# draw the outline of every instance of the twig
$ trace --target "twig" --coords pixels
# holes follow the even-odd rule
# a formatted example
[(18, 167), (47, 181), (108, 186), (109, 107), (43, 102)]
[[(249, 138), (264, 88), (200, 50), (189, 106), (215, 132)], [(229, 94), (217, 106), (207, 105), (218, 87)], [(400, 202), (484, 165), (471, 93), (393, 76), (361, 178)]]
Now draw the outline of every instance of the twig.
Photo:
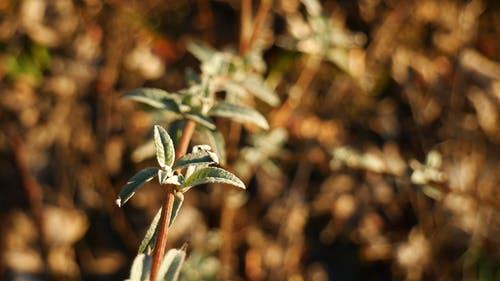
[(232, 273), (231, 269), (232, 251), (232, 236), (231, 238), (236, 213), (236, 209), (234, 205), (228, 202), (230, 199), (231, 194), (229, 190), (224, 189), (224, 195), (223, 206), (221, 216), (221, 228), (222, 240), (220, 252), (221, 267), (220, 280), (230, 280)]
[(48, 265), (48, 258), (49, 246), (47, 242), (45, 231), (45, 220), (43, 212), (43, 192), (42, 188), (38, 182), (33, 176), (30, 171), (24, 148), (24, 144), (21, 138), (11, 130), (5, 133), (7, 133), (14, 156), (15, 163), (21, 178), (22, 184), (27, 196), (31, 210), (39, 236), (39, 241), (42, 255), (47, 276), (45, 277), (50, 278), (50, 269)]
[[(165, 202), (164, 202), (160, 219), (160, 226), (159, 230), (156, 244), (153, 253), (153, 260), (151, 269), (150, 280), (155, 280), (157, 273), (163, 259), (166, 247), (167, 239), (169, 228), (169, 224), (173, 206), (174, 198), (174, 191), (173, 186), (169, 185), (167, 187), (167, 194)], [(196, 124), (193, 120), (187, 120), (186, 124), (185, 126), (176, 151), (176, 159), (178, 159), (184, 155), (187, 151), (189, 144), (195, 128)]]
[(310, 85), (319, 68), (322, 58), (318, 56), (311, 55), (306, 58), (305, 66), (295, 84), (292, 86), (287, 99), (280, 108), (275, 111), (271, 113), (270, 120), (271, 127), (276, 127), (281, 126), (289, 120), (294, 110), (300, 103), (303, 95), (306, 91)]
[(242, 0), (241, 4), (240, 25), (240, 42), (239, 50), (241, 55), (246, 47), (246, 42), (250, 39), (251, 35), (251, 28), (252, 20), (251, 16), (252, 10), (252, 1), (250, 0)]
[(153, 256), (153, 261), (151, 271), (151, 275), (150, 280), (156, 280), (156, 276), (164, 255), (166, 249), (166, 245), (169, 228), (168, 226), (169, 224), (173, 206), (174, 199), (173, 188), (171, 185), (168, 185), (167, 190), (166, 199), (163, 205), (160, 220), (160, 227), (158, 235), (157, 242), (154, 249)]
[(262, 0), (260, 3), (259, 8), (256, 15), (253, 28), (251, 35), (249, 39), (244, 41), (241, 45), (240, 52), (241, 55), (246, 55), (246, 54), (251, 48), (261, 29), (267, 14), (270, 9), (272, 2), (272, 0)]

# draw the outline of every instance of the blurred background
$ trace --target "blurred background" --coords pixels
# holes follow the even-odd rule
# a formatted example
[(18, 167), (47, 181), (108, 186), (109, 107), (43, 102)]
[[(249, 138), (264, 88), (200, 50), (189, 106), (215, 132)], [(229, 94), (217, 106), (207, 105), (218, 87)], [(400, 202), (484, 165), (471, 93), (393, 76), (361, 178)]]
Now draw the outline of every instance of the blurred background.
[[(227, 167), (247, 182), (248, 190), (228, 198), (224, 186), (208, 186), (190, 191), (169, 236), (169, 247), (178, 247), (188, 241), (188, 256), (181, 280), (467, 280), (500, 281), (500, 1), (398, 0), (320, 1), (320, 6), (313, 1), (275, 0), (262, 12), (260, 1), (158, 0), (1, 0), (0, 5), (0, 280), (123, 280), (128, 277), (130, 266), (144, 232), (164, 199), (162, 187), (151, 181), (121, 210), (115, 204), (116, 195), (126, 180), (142, 167), (154, 165), (154, 159), (141, 159), (136, 149), (149, 140), (156, 115), (130, 101), (119, 99), (124, 92), (144, 85), (174, 91), (186, 87), (185, 70), (199, 71), (199, 62), (185, 50), (187, 41), (195, 39), (220, 49), (238, 49), (241, 34), (249, 32), (239, 22), (243, 3), (251, 3), (251, 15), (264, 15), (257, 37), (266, 66), (264, 76), (283, 102), (275, 108), (256, 102), (255, 107), (268, 117), (271, 127), (269, 133), (243, 127), (240, 141), (232, 142)], [(222, 122), (224, 137), (231, 137), (231, 127)]]

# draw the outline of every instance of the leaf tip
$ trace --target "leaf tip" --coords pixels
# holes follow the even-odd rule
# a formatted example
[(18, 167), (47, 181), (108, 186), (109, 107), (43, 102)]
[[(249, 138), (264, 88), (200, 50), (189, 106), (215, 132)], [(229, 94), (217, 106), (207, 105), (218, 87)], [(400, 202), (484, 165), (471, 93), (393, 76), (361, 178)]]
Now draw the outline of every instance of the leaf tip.
[(121, 198), (118, 197), (115, 202), (118, 206), (119, 207), (121, 208), (122, 206), (122, 202)]

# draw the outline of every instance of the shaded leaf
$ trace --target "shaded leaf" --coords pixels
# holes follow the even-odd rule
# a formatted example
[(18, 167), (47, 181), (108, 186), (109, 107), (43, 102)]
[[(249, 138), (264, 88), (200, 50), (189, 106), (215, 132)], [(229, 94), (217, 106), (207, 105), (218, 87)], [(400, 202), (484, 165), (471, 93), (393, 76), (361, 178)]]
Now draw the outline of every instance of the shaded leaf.
[(174, 164), (172, 168), (174, 170), (185, 168), (191, 165), (200, 165), (216, 163), (215, 159), (206, 151), (201, 151), (199, 152), (186, 154), (174, 162)]
[(193, 69), (188, 68), (185, 72), (185, 78), (186, 80), (190, 86), (198, 84), (202, 83), (201, 82), (201, 80), (198, 74), (193, 71)]
[(208, 60), (212, 58), (212, 57), (216, 52), (216, 50), (209, 46), (205, 44), (198, 42), (194, 41), (190, 41), (187, 45), (186, 48), (190, 53), (194, 55), (197, 59), (203, 62)]
[(131, 178), (129, 180), (123, 187), (118, 196), (116, 203), (119, 207), (123, 206), (135, 193), (137, 189), (141, 187), (144, 184), (149, 181), (157, 175), (159, 169), (155, 167), (149, 167), (142, 170), (135, 175)]
[(231, 173), (223, 169), (214, 167), (206, 167), (195, 171), (191, 176), (186, 179), (183, 185), (183, 191), (186, 191), (195, 186), (203, 184), (212, 183), (220, 183), (232, 185), (240, 188), (245, 189), (245, 185), (238, 177)]
[(148, 246), (151, 246), (151, 248), (154, 248), (154, 244), (157, 233), (158, 225), (159, 220), (160, 220), (162, 208), (160, 208), (156, 214), (147, 230), (145, 235), (139, 247), (138, 253), (145, 253), (148, 248)]
[(172, 249), (167, 252), (159, 269), (157, 274), (156, 281), (174, 281), (178, 280), (182, 266), (186, 256), (186, 254), (184, 250)]
[(154, 136), (156, 151), (157, 160), (161, 168), (169, 170), (173, 163), (175, 158), (175, 152), (173, 143), (171, 139), (166, 130), (160, 126), (156, 125), (154, 127)]
[(268, 129), (269, 127), (267, 120), (257, 111), (251, 108), (241, 105), (229, 103), (222, 102), (217, 104), (211, 108), (209, 112), (208, 111), (209, 116), (215, 116), (227, 118), (235, 122), (241, 122), (239, 123), (247, 122), (251, 122), (264, 129)]
[(170, 227), (173, 223), (179, 212), (181, 207), (184, 200), (184, 196), (182, 192), (178, 191), (174, 193), (174, 199), (173, 206), (170, 219), (169, 221), (169, 225)]
[(242, 85), (256, 97), (266, 103), (272, 106), (276, 106), (281, 102), (277, 94), (265, 84), (265, 81), (260, 77), (256, 75), (252, 74), (248, 74), (242, 82)]
[(139, 88), (128, 92), (123, 95), (123, 98), (125, 98), (140, 102), (151, 106), (155, 108), (168, 110), (177, 113), (181, 113), (178, 104), (180, 99), (180, 95), (169, 93), (161, 89), (151, 88)]

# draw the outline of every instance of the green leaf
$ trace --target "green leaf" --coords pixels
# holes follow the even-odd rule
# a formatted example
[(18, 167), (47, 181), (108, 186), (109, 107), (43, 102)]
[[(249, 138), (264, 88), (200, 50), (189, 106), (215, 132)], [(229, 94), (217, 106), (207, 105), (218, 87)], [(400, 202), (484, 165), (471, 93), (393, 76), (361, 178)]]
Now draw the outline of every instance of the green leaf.
[(249, 94), (247, 90), (241, 85), (231, 80), (229, 80), (222, 84), (223, 88), (230, 97), (234, 99), (236, 97), (240, 99), (241, 99), (248, 96)]
[(184, 200), (184, 196), (182, 192), (178, 191), (174, 193), (174, 199), (173, 206), (170, 219), (169, 222), (169, 227), (172, 225), (180, 210), (180, 206), (181, 207)]
[(158, 225), (161, 215), (162, 208), (160, 208), (156, 214), (147, 230), (145, 235), (139, 247), (138, 252), (139, 254), (144, 253), (146, 253), (148, 246), (151, 246), (151, 248), (154, 248), (154, 245), (157, 233)]
[(206, 127), (207, 128), (211, 129), (215, 129), (216, 128), (214, 123), (208, 118), (204, 116), (197, 112), (189, 112), (191, 113), (187, 113), (183, 116), (188, 119), (194, 121), (199, 124)]
[(140, 102), (151, 106), (155, 108), (162, 109), (175, 112), (176, 113), (180, 113), (180, 110), (178, 104), (180, 100), (181, 96), (177, 94), (168, 93), (168, 92), (161, 89), (151, 88), (139, 88), (128, 92), (123, 95), (123, 98), (125, 98)]
[(203, 184), (212, 183), (220, 183), (232, 185), (240, 188), (245, 189), (245, 185), (238, 177), (231, 173), (223, 169), (214, 167), (206, 167), (195, 171), (191, 176), (186, 179), (183, 185), (183, 190), (184, 192), (195, 186)]
[(172, 168), (173, 170), (182, 169), (192, 165), (198, 165), (211, 164), (216, 163), (215, 159), (206, 151), (201, 151), (199, 152), (186, 154), (174, 162), (174, 164)]
[(154, 125), (154, 136), (156, 151), (157, 160), (161, 168), (164, 169), (169, 170), (173, 163), (175, 158), (175, 151), (173, 143), (170, 137), (165, 129), (158, 125)]
[(184, 262), (186, 255), (185, 251), (176, 249), (170, 249), (166, 254), (160, 267), (155, 281), (174, 281), (178, 280), (183, 262)]
[(158, 173), (159, 168), (153, 167), (149, 167), (142, 170), (136, 174), (131, 178), (129, 180), (123, 187), (118, 196), (116, 203), (119, 207), (123, 206), (135, 193), (137, 189), (147, 182), (154, 178)]
[(226, 154), (225, 143), (224, 139), (222, 135), (219, 131), (215, 130), (211, 130), (205, 127), (201, 126), (197, 126), (194, 137), (198, 143), (205, 143), (210, 145), (216, 154), (219, 158), (221, 166), (224, 166), (226, 162)]
[(251, 108), (241, 105), (222, 102), (217, 104), (211, 108), (209, 112), (208, 111), (209, 116), (215, 116), (227, 118), (235, 122), (239, 122), (241, 123), (246, 122), (250, 122), (255, 124), (264, 129), (268, 129), (269, 127), (267, 120), (257, 111)]
[(254, 74), (247, 74), (245, 78), (242, 82), (242, 85), (256, 97), (271, 106), (276, 106), (281, 102), (277, 94), (265, 84), (265, 81), (260, 77)]
[(149, 280), (150, 272), (151, 271), (152, 257), (144, 254), (138, 254), (135, 258), (132, 265), (131, 270), (130, 278), (125, 281), (145, 281)]
[(216, 52), (216, 50), (209, 46), (200, 42), (192, 41), (188, 43), (186, 47), (188, 51), (192, 54), (199, 60), (203, 62), (208, 60), (212, 58), (212, 57)]

